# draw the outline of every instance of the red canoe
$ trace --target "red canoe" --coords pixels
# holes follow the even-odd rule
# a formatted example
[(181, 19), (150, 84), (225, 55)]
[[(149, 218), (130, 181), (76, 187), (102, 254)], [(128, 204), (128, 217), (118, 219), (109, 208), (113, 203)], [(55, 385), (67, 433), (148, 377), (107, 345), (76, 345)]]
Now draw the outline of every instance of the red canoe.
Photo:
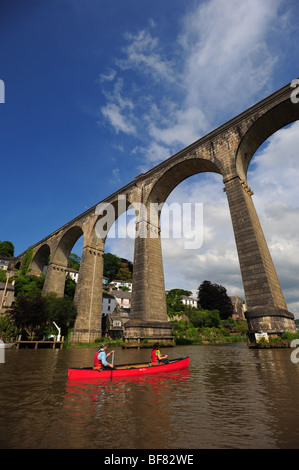
[(189, 357), (182, 358), (169, 360), (169, 364), (165, 364), (153, 366), (149, 363), (144, 363), (121, 365), (116, 365), (114, 370), (96, 370), (91, 367), (73, 368), (68, 368), (68, 379), (93, 379), (117, 377), (138, 376), (169, 372), (187, 368), (189, 364)]

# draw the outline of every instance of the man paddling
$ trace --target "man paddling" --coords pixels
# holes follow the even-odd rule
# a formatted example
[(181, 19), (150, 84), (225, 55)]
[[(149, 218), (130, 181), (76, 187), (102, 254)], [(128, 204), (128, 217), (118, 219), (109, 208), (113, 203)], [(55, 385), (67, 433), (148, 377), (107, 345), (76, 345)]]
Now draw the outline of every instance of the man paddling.
[(115, 350), (110, 351), (112, 352), (107, 353), (107, 345), (103, 344), (99, 350), (95, 353), (94, 360), (94, 369), (102, 369), (104, 370), (115, 369), (115, 368), (112, 363), (108, 363), (107, 358), (113, 353), (115, 353)]

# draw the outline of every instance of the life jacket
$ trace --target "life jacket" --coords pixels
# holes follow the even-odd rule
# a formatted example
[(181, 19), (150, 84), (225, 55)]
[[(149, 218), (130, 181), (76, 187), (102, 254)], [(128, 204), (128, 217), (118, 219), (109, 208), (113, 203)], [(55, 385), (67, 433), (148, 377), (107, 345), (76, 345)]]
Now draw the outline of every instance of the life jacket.
[(152, 366), (153, 365), (158, 365), (157, 350), (152, 350), (151, 355)]
[(102, 367), (102, 363), (101, 359), (98, 358), (98, 357), (100, 350), (99, 350), (95, 353), (94, 358), (94, 368), (101, 369)]

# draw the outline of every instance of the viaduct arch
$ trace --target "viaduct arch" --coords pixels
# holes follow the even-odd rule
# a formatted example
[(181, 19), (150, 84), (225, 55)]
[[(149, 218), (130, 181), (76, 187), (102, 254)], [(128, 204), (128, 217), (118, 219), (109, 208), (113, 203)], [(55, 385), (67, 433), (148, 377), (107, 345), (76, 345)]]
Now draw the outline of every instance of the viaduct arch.
[[(170, 193), (179, 183), (192, 175), (202, 172), (215, 172), (222, 175), (230, 211), (247, 305), (247, 321), (251, 333), (261, 330), (271, 333), (295, 330), (294, 317), (288, 310), (262, 229), (252, 199), (253, 192), (247, 183), (247, 170), (254, 153), (265, 140), (279, 129), (299, 119), (299, 105), (291, 99), (293, 88), (289, 84), (279, 90), (147, 172), (138, 176), (135, 180), (101, 202), (113, 206), (118, 218), (131, 204), (137, 209), (141, 203), (147, 210), (151, 203), (163, 204)], [(102, 276), (105, 236), (98, 236), (95, 226), (103, 214), (96, 205), (38, 243), (34, 247), (34, 256), (31, 264), (32, 272), (36, 273), (40, 270), (45, 257), (51, 256), (44, 286), (44, 293), (51, 291), (63, 296), (67, 259), (72, 247), (80, 236), (85, 235), (78, 283), (75, 298), (78, 314), (72, 337), (72, 342), (89, 342), (101, 335)], [(149, 211), (136, 211), (136, 229), (139, 235), (135, 239), (132, 302), (130, 319), (126, 326), (126, 337), (143, 336), (162, 339), (171, 339), (171, 334), (166, 309), (163, 263), (161, 247), (159, 217), (154, 225), (148, 216)], [(20, 262), (26, 253), (22, 253), (15, 261)]]

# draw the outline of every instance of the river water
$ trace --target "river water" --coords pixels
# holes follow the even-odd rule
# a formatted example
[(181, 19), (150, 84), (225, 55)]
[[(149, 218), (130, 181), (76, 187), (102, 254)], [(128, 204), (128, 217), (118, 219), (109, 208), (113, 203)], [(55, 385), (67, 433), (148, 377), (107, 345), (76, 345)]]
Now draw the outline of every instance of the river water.
[[(63, 350), (37, 349), (5, 350), (5, 364), (0, 364), (0, 448), (5, 449), (206, 449), (299, 448), (299, 364), (291, 361), (291, 349), (261, 350), (251, 350), (244, 344), (222, 346), (182, 346), (163, 350), (172, 358), (190, 356), (190, 369), (155, 376), (77, 383), (67, 382), (67, 367), (92, 365), (95, 348), (68, 349)], [(115, 363), (131, 363), (149, 360), (150, 350), (126, 350), (116, 348)]]

